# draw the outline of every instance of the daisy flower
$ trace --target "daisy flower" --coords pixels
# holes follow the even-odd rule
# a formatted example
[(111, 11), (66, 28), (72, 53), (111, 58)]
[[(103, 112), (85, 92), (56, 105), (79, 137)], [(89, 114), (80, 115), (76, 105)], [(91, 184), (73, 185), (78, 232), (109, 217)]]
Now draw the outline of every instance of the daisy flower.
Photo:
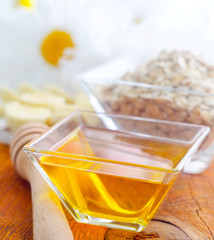
[[(101, 59), (98, 55), (92, 41), (89, 36), (87, 31), (84, 27), (84, 20), (86, 13), (87, 4), (83, 5), (80, 1), (71, 0), (73, 1), (65, 0), (60, 1), (54, 0), (34, 0), (33, 5), (31, 0), (19, 0), (11, 10), (7, 15), (7, 18), (2, 18), (2, 23), (0, 26), (1, 35), (0, 40), (1, 51), (0, 58), (0, 72), (1, 82), (5, 82), (11, 85), (17, 85), (21, 82), (26, 81), (30, 81), (39, 85), (47, 81), (59, 83), (66, 88), (72, 84), (75, 86), (77, 73), (98, 63)], [(69, 75), (65, 73), (64, 68), (69, 68)]]

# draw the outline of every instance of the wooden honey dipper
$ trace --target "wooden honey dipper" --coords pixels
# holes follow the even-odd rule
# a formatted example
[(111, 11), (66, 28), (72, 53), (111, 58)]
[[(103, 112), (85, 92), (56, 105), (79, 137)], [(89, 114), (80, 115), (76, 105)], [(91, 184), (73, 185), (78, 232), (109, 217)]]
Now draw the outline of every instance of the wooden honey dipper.
[(29, 182), (31, 186), (32, 203), (33, 215), (33, 236), (34, 240), (73, 240), (73, 236), (69, 225), (67, 220), (65, 216), (60, 202), (58, 198), (34, 166), (23, 150), (23, 146), (31, 140), (36, 137), (48, 130), (48, 126), (42, 123), (29, 123), (24, 125), (15, 132), (14, 136), (10, 145), (10, 154), (12, 161), (14, 167), (20, 176)]

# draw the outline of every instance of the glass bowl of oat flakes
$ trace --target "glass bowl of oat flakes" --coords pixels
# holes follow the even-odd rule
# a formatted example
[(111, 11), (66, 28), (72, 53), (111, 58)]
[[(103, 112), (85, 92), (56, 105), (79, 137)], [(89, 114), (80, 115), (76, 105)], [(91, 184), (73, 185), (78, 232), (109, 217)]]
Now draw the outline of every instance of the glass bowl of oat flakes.
[[(186, 51), (174, 51), (170, 52), (162, 51), (157, 57), (145, 63), (140, 62), (136, 60), (123, 58), (109, 63), (81, 75), (80, 78), (85, 88), (96, 111), (102, 111), (110, 113), (123, 114), (142, 117), (188, 123), (193, 124), (206, 125), (210, 127), (211, 131), (198, 151), (193, 157), (187, 166), (185, 166), (184, 171), (190, 173), (200, 173), (208, 167), (212, 159), (214, 152), (214, 66), (205, 62), (204, 60)], [(174, 131), (171, 129), (159, 129), (160, 132), (166, 133), (171, 137), (181, 134), (189, 134)], [(117, 122), (114, 126), (118, 126)], [(153, 131), (153, 129), (148, 130)]]

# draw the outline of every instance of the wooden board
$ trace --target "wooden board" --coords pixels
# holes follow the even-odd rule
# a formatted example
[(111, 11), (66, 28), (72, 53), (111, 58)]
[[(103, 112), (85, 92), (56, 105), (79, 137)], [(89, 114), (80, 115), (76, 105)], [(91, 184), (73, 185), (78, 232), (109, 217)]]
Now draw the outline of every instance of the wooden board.
[[(146, 239), (150, 240), (169, 239), (171, 240), (176, 239), (196, 239), (200, 240), (207, 239), (214, 239), (214, 161), (209, 169), (201, 175), (192, 175), (182, 174), (176, 181), (158, 212), (144, 232), (136, 233), (112, 229), (77, 223), (65, 212), (74, 235), (75, 240), (137, 240)], [(8, 146), (0, 145), (0, 240), (7, 240), (32, 239), (32, 225), (31, 202), (30, 189), (29, 185), (16, 174), (10, 161)]]

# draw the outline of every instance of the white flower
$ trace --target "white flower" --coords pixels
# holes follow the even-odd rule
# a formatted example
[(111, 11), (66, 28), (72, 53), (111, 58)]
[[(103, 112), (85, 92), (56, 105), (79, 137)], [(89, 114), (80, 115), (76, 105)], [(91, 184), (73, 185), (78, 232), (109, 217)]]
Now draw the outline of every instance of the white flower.
[[(23, 7), (18, 7), (13, 9), (7, 14), (7, 19), (3, 18), (3, 23), (0, 24), (0, 73), (1, 83), (5, 82), (11, 85), (16, 85), (23, 81), (29, 81), (34, 82), (38, 85), (46, 81), (59, 82), (66, 87), (66, 85), (76, 81), (76, 76), (79, 71), (91, 66), (100, 61), (93, 43), (88, 34), (83, 21), (87, 12), (86, 5), (81, 9), (81, 1), (75, 0), (70, 1), (64, 0), (59, 1), (43, 0), (35, 0), (34, 7), (29, 10)], [(69, 76), (64, 75), (63, 65), (69, 65)]]

